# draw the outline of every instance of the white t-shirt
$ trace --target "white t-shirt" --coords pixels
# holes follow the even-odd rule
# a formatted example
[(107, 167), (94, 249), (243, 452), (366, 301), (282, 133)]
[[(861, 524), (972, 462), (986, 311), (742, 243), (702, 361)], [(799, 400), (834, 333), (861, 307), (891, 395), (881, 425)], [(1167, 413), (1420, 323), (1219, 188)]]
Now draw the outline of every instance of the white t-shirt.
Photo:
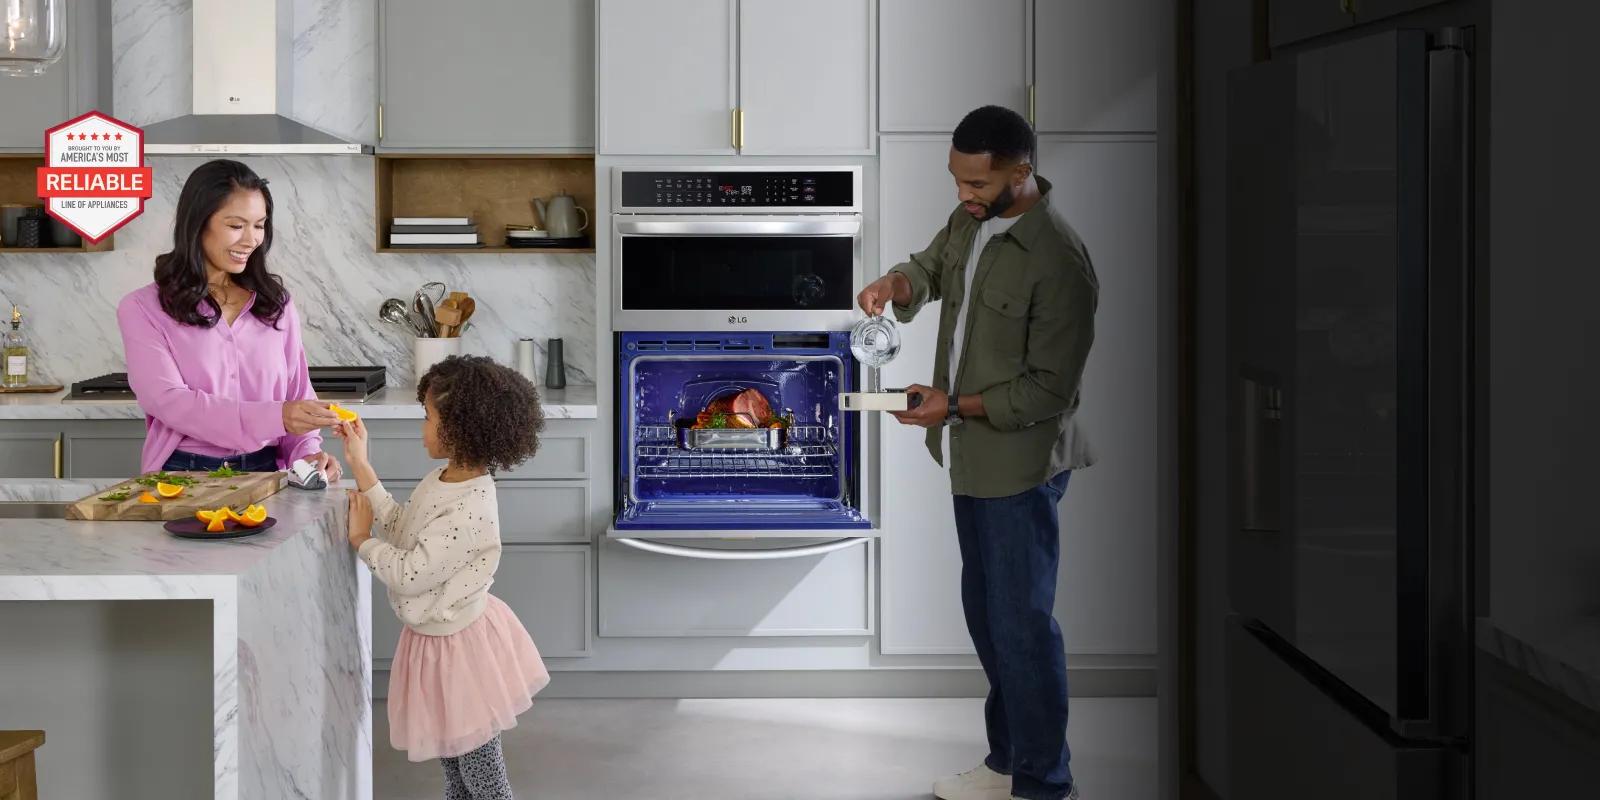
[[(1003, 234), (1023, 216), (1019, 214), (1010, 218), (995, 217), (983, 222), (974, 236), (964, 271), (964, 287), (961, 295), (962, 299), (953, 331), (953, 339), (949, 352), (948, 373), (951, 385), (944, 388), (953, 394), (962, 354), (968, 311), (972, 304), (971, 293), (981, 254), (985, 246), (992, 238)], [(950, 429), (947, 424), (943, 433), (943, 445), (944, 461), (947, 471), (952, 463), (950, 445)]]

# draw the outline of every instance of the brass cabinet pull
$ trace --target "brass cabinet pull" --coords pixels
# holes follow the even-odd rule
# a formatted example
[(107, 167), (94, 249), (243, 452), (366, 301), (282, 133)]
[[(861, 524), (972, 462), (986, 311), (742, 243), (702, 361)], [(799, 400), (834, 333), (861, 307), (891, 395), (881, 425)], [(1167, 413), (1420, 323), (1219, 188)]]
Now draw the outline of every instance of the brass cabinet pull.
[(380, 103), (377, 109), (377, 136), (380, 141), (383, 139), (384, 133), (384, 106)]
[(56, 479), (60, 479), (64, 477), (63, 472), (63, 444), (61, 435), (58, 435), (54, 442), (53, 472)]
[(1028, 120), (1029, 124), (1036, 127), (1036, 85), (1031, 83), (1027, 86), (1028, 94)]

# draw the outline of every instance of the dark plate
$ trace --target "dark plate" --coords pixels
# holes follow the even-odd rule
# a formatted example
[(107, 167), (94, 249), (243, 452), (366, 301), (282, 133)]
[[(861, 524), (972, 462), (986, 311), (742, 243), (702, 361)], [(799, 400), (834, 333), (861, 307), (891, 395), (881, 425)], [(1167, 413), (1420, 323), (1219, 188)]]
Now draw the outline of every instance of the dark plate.
[(169, 533), (181, 538), (213, 540), (241, 538), (257, 534), (273, 527), (277, 521), (274, 517), (268, 516), (263, 523), (253, 528), (243, 526), (230, 520), (225, 523), (225, 530), (219, 533), (207, 532), (205, 529), (208, 524), (193, 517), (165, 522), (164, 527)]

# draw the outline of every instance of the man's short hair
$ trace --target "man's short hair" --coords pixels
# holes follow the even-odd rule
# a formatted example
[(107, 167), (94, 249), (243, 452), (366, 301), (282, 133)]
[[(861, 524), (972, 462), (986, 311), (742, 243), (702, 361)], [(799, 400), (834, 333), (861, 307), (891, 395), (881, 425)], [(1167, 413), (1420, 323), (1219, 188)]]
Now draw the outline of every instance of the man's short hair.
[(974, 110), (967, 114), (955, 129), (952, 142), (955, 149), (966, 154), (988, 154), (996, 164), (1011, 164), (1024, 161), (1032, 164), (1035, 136), (1032, 128), (1022, 116), (1009, 108), (989, 104)]

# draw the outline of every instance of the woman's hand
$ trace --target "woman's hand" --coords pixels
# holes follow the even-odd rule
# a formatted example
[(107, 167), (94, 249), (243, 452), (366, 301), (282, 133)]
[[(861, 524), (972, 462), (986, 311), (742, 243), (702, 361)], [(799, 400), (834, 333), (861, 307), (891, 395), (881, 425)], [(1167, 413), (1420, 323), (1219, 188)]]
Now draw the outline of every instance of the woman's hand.
[(349, 523), (348, 541), (354, 549), (359, 549), (364, 542), (371, 538), (371, 529), (374, 519), (374, 514), (370, 501), (363, 493), (353, 490), (347, 490), (349, 499), (348, 513)]
[(324, 452), (317, 452), (305, 457), (308, 463), (322, 471), (329, 485), (336, 483), (342, 478), (343, 467), (331, 454)]
[(352, 465), (368, 463), (368, 435), (363, 422), (359, 417), (350, 421), (337, 423), (334, 429), (334, 434), (344, 440), (344, 454)]
[(284, 428), (291, 435), (302, 435), (318, 429), (335, 425), (341, 420), (329, 409), (327, 402), (316, 400), (292, 400), (283, 403), (282, 412)]

